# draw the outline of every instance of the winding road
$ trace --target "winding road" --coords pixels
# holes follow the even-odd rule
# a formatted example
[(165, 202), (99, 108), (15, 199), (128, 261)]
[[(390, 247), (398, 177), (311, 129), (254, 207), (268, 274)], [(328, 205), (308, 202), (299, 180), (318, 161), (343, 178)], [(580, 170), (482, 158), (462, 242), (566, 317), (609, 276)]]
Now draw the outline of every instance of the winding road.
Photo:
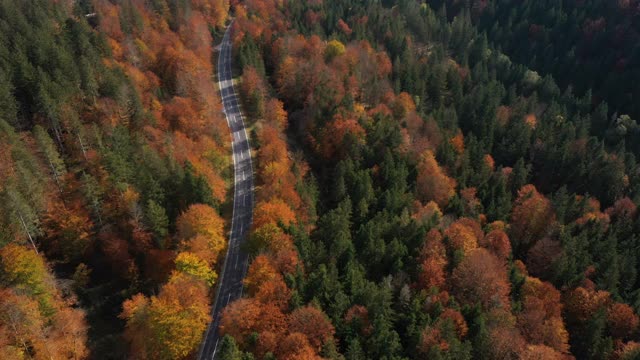
[(242, 248), (251, 226), (254, 199), (253, 195), (254, 185), (251, 152), (242, 114), (239, 105), (239, 98), (234, 89), (232, 71), (232, 48), (230, 40), (230, 33), (231, 25), (229, 25), (221, 42), (217, 66), (218, 82), (225, 114), (232, 137), (232, 148), (234, 168), (234, 195), (232, 219), (228, 248), (218, 286), (212, 311), (213, 320), (209, 325), (199, 353), (198, 359), (214, 360), (219, 347), (221, 338), (218, 333), (220, 314), (223, 308), (229, 303), (241, 297), (243, 289), (243, 281), (248, 265), (248, 256)]

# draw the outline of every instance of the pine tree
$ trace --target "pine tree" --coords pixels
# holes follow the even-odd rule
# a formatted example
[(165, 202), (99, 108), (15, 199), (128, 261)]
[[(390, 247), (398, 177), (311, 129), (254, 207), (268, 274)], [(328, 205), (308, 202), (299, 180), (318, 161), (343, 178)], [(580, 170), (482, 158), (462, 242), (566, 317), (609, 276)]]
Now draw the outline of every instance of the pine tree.
[(61, 190), (63, 178), (66, 173), (66, 168), (64, 162), (61, 158), (55, 145), (50, 137), (42, 126), (36, 125), (33, 130), (37, 143), (45, 158), (47, 163), (51, 170), (52, 175), (56, 183)]
[(165, 209), (154, 201), (150, 199), (147, 203), (145, 214), (145, 218), (148, 225), (153, 232), (156, 237), (156, 241), (160, 243), (168, 234), (168, 230), (169, 220), (166, 213)]

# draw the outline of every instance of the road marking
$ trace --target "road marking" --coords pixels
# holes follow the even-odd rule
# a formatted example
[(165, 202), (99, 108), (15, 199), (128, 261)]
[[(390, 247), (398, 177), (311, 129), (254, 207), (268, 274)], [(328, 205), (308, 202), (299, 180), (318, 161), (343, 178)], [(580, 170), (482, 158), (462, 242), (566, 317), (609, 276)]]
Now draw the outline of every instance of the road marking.
[(219, 337), (216, 341), (216, 342), (213, 353), (211, 358), (212, 360), (215, 359), (215, 354), (216, 354), (219, 341)]
[(234, 269), (237, 269), (238, 262), (239, 256), (236, 255), (236, 259)]
[[(248, 257), (243, 256), (240, 274), (237, 270), (237, 265), (242, 254), (239, 252), (244, 231), (244, 222), (248, 220), (249, 228), (252, 220), (252, 209), (240, 209), (240, 213), (236, 215), (236, 207), (247, 206), (247, 195), (252, 197), (248, 202), (251, 206), (253, 198), (252, 194), (245, 194), (248, 191), (253, 191), (253, 169), (251, 161), (251, 150), (248, 146), (249, 167), (251, 172), (249, 179), (251, 183), (248, 190), (244, 190), (237, 186), (240, 180), (240, 171), (242, 171), (242, 180), (246, 181), (245, 165), (237, 162), (245, 159), (244, 146), (241, 142), (249, 142), (243, 116), (239, 107), (239, 97), (235, 92), (232, 71), (232, 49), (230, 41), (230, 26), (225, 33), (220, 46), (220, 57), (217, 65), (218, 75), (218, 85), (221, 95), (226, 119), (232, 134), (232, 157), (234, 168), (234, 185), (236, 189), (234, 193), (232, 221), (230, 235), (230, 242), (225, 259), (225, 264), (220, 276), (212, 313), (214, 317), (218, 314), (223, 306), (218, 307), (218, 299), (223, 296), (225, 288), (229, 288), (230, 282), (235, 284), (240, 275), (240, 298), (243, 294), (243, 287), (242, 280), (246, 275), (248, 267)], [(215, 359), (220, 339), (214, 321), (209, 326), (198, 358), (203, 359), (208, 356), (202, 352), (211, 349), (206, 345), (210, 344), (210, 340), (216, 339), (215, 346), (211, 359)], [(235, 254), (235, 271), (231, 270), (231, 264), (227, 263), (231, 254)], [(234, 231), (234, 223), (240, 221), (240, 232)], [(230, 303), (231, 289), (229, 289), (226, 305)], [(225, 278), (226, 271), (233, 271), (229, 279)], [(238, 196), (243, 196), (242, 206), (239, 202)], [(237, 154), (239, 146), (243, 149)], [(214, 330), (211, 334), (209, 330)], [(237, 290), (234, 285), (233, 289)]]
[[(222, 284), (224, 283), (226, 266), (229, 253), (229, 247), (225, 258), (225, 265), (220, 276), (216, 293), (214, 304), (212, 308), (212, 312), (214, 316), (216, 315), (218, 302), (220, 293), (222, 293)], [(212, 329), (215, 323), (211, 322), (207, 328), (207, 331), (199, 357), (207, 356), (204, 353), (210, 333), (210, 329), (214, 331), (213, 335), (216, 339), (216, 345), (213, 353), (211, 359), (214, 359), (217, 351), (217, 347), (219, 339), (216, 334), (217, 329)], [(229, 107), (225, 97), (225, 84), (229, 83), (229, 80), (219, 80), (218, 85), (222, 98), (225, 109)], [(219, 79), (230, 78), (230, 74), (225, 74), (221, 69), (221, 65), (225, 63), (225, 58), (223, 58), (218, 63), (218, 73), (220, 77)], [(233, 228), (235, 216), (236, 201), (237, 199), (234, 195), (234, 203), (230, 236), (233, 240)], [(230, 32), (227, 30), (223, 39), (223, 49), (228, 49)], [(225, 116), (230, 129), (233, 134), (229, 117)], [(235, 170), (237, 168), (236, 157), (232, 156)], [(230, 55), (228, 51), (226, 53), (221, 51), (221, 56), (229, 57)], [(230, 91), (234, 91), (232, 82), (228, 89)], [(233, 145), (233, 135), (232, 136), (232, 147)], [(228, 297), (227, 303), (228, 305), (229, 298)]]

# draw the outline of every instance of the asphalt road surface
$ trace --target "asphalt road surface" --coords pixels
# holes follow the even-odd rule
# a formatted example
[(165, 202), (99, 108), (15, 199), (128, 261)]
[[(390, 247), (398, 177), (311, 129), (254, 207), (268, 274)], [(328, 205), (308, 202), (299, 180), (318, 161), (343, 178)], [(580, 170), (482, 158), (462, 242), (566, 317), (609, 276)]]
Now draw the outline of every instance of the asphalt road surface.
[(234, 90), (231, 64), (232, 60), (232, 52), (230, 40), (230, 25), (226, 31), (220, 46), (217, 69), (219, 87), (228, 125), (231, 132), (234, 169), (234, 196), (232, 220), (229, 244), (212, 311), (213, 322), (209, 324), (198, 358), (210, 360), (214, 359), (219, 349), (221, 339), (218, 333), (218, 328), (221, 310), (229, 303), (241, 297), (243, 289), (242, 281), (246, 273), (248, 262), (248, 256), (242, 249), (241, 245), (245, 242), (252, 223), (253, 199), (253, 172), (250, 148), (239, 103), (239, 98)]

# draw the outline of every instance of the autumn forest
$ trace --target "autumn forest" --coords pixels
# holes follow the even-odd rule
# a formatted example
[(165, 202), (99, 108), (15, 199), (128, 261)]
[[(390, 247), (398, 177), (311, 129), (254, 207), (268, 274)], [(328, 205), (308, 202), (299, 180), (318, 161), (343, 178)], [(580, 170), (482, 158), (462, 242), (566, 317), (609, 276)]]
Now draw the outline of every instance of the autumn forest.
[[(108, 0), (0, 0), (0, 359), (200, 359), (204, 338), (216, 334), (216, 360), (355, 360), (462, 359), (501, 360), (640, 359), (640, 127), (636, 121), (640, 116), (640, 0)], [(232, 141), (216, 74), (221, 40), (229, 28), (234, 80), (251, 148), (255, 184), (250, 233), (240, 246), (249, 257), (240, 297), (218, 313), (214, 310), (230, 240), (235, 204)]]

